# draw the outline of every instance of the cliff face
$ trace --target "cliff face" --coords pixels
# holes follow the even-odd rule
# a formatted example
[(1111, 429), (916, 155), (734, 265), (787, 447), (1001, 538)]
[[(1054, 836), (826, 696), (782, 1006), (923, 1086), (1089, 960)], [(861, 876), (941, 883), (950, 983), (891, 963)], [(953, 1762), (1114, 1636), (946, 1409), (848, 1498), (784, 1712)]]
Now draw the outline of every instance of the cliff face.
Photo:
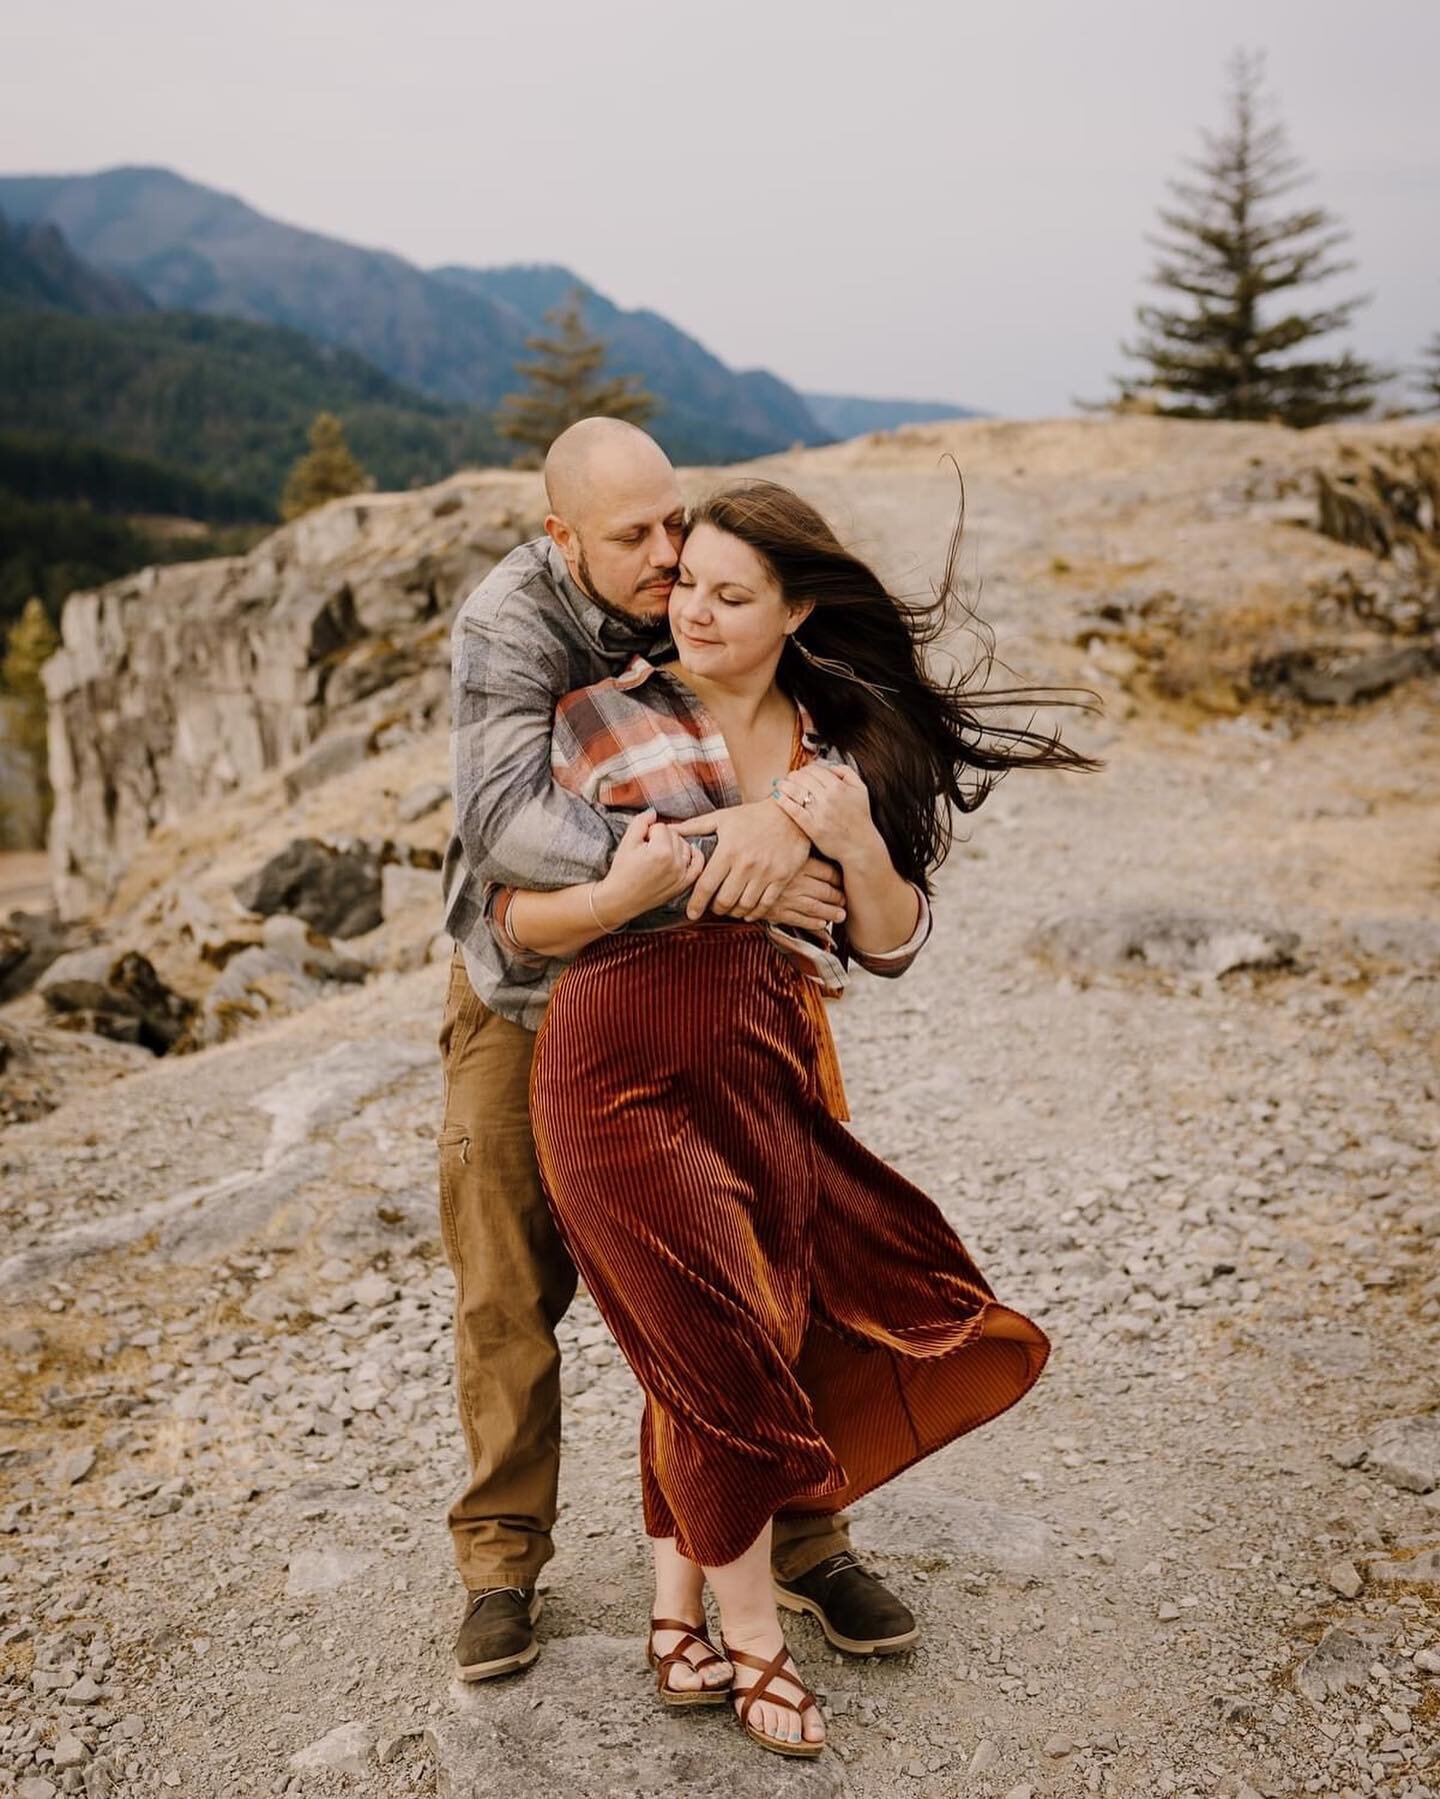
[(63, 918), (76, 918), (105, 905), (123, 869), (153, 830), (195, 811), (303, 752), (333, 726), (373, 730), (389, 745), (446, 720), (449, 622), (464, 595), (511, 547), (540, 530), (541, 492), (537, 477), (489, 471), (462, 475), (418, 494), (366, 495), (338, 501), (274, 533), (244, 558), (153, 568), (68, 601), (61, 622), (62, 647), (43, 671), (50, 708), (50, 776), (56, 799), (49, 844), (57, 902)]

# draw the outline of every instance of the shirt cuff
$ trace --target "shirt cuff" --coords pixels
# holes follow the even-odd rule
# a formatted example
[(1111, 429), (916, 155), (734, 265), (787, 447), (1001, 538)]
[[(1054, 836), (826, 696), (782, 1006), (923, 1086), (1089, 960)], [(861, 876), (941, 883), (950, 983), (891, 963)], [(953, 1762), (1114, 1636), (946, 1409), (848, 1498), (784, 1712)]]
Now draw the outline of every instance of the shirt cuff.
[(917, 884), (910, 883), (920, 905), (916, 925), (909, 939), (903, 944), (887, 952), (861, 951), (852, 944), (850, 948), (852, 959), (870, 972), (885, 975), (898, 975), (908, 967), (928, 939), (933, 923), (930, 905), (923, 891)]

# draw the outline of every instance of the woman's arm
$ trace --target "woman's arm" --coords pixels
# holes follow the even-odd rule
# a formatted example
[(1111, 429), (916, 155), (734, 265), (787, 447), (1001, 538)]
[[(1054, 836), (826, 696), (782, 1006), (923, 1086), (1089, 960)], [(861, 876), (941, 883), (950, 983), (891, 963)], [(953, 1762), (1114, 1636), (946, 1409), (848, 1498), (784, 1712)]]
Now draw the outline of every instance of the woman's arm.
[(815, 762), (780, 779), (775, 795), (782, 808), (810, 837), (818, 853), (840, 862), (843, 872), (847, 914), (846, 933), (857, 960), (880, 973), (900, 973), (929, 935), (929, 907), (921, 890), (899, 874), (871, 815), (868, 792), (858, 772), (842, 764)]
[(857, 959), (864, 965), (867, 955), (881, 957), (905, 950), (926, 920), (928, 906), (918, 888), (899, 875), (877, 830), (873, 842), (842, 862), (847, 913), (845, 933)]
[(508, 954), (539, 959), (570, 958), (591, 942), (688, 889), (704, 865), (703, 853), (668, 825), (657, 822), (653, 807), (632, 817), (604, 878), (551, 891), (499, 888), (490, 907), (491, 928)]

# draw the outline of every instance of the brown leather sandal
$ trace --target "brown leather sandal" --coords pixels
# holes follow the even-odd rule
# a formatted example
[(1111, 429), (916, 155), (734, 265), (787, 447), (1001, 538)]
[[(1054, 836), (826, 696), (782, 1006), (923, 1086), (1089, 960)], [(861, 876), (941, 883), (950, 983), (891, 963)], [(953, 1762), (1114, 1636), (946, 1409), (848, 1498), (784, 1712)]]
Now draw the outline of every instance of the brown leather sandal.
[[(727, 1659), (716, 1652), (703, 1622), (693, 1626), (682, 1621), (652, 1617), (646, 1651), (647, 1664), (657, 1673), (657, 1690), (664, 1703), (677, 1707), (724, 1704), (731, 1697), (729, 1684), (711, 1687), (678, 1688), (671, 1685), (668, 1670), (679, 1662), (697, 1671)], [(670, 1630), (682, 1633), (681, 1641), (670, 1652), (658, 1657), (653, 1643), (656, 1630)], [(698, 1661), (692, 1661), (685, 1652), (692, 1644), (710, 1651)]]
[[(817, 1696), (806, 1688), (785, 1644), (768, 1662), (745, 1652), (734, 1650), (722, 1637), (723, 1656), (733, 1664), (761, 1670), (761, 1678), (747, 1689), (732, 1688), (731, 1693), (740, 1722), (748, 1735), (761, 1746), (776, 1753), (792, 1757), (813, 1758), (819, 1755), (826, 1743), (779, 1739), (755, 1728), (749, 1721), (749, 1711), (759, 1699), (802, 1715), (812, 1709), (819, 1710)], [(800, 1690), (800, 1700), (794, 1701), (768, 1690), (771, 1680), (777, 1676), (786, 1680)], [(786, 1673), (782, 1665), (788, 1661), (793, 1672)]]

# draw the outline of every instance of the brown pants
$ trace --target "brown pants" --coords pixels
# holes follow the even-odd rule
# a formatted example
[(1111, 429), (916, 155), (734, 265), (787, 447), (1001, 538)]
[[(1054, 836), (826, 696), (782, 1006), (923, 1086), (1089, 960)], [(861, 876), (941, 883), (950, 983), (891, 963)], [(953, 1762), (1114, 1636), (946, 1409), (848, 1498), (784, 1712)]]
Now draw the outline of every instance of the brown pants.
[[(447, 1513), (457, 1566), (466, 1587), (531, 1586), (553, 1553), (561, 1432), (560, 1359), (554, 1331), (576, 1292), (577, 1274), (553, 1223), (536, 1164), (528, 1101), (534, 1034), (489, 1010), (472, 989), (458, 945), (453, 952), (439, 1040), (444, 1082), (444, 1114), (437, 1142), (442, 1241), (455, 1281), (454, 1327), (457, 1399), (471, 1467), (469, 1483)], [(779, 1576), (796, 1578), (833, 1553), (851, 1548), (846, 1515), (780, 1516), (775, 1519), (773, 1562)]]

